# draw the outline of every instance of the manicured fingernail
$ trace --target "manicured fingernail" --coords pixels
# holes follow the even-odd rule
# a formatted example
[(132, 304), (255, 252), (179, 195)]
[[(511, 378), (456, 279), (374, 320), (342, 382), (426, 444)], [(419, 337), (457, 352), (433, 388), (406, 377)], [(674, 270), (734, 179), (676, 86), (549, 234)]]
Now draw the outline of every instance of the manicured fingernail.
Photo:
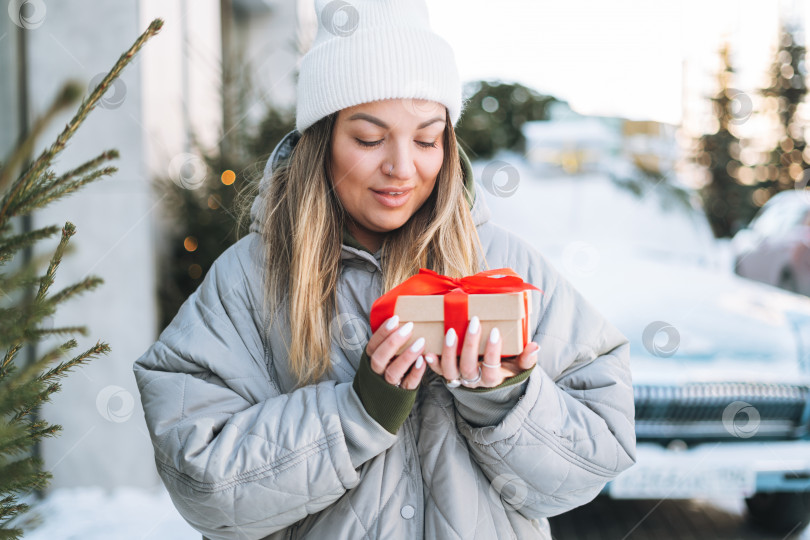
[(386, 324), (385, 327), (388, 330), (393, 330), (397, 325), (399, 321), (399, 317), (397, 315), (393, 315)]
[(480, 321), (478, 317), (477, 316), (473, 316), (470, 321), (468, 328), (468, 333), (471, 334), (477, 334), (479, 330), (480, 326)]
[(427, 355), (426, 357), (425, 355), (425, 360), (428, 364), (432, 364), (434, 361), (433, 357), (431, 355)]
[(496, 344), (499, 340), (499, 331), (497, 327), (494, 327), (491, 331), (489, 339), (490, 343)]
[(413, 322), (409, 322), (407, 323), (401, 327), (398, 332), (400, 336), (405, 336), (411, 333), (411, 332), (413, 328)]
[(410, 348), (411, 352), (417, 352), (422, 349), (425, 343), (425, 338), (421, 337), (414, 342)]
[(446, 334), (445, 342), (446, 346), (450, 347), (456, 344), (456, 334), (454, 328), (449, 328)]
[(421, 354), (417, 359), (415, 364), (415, 368), (418, 369), (422, 367), (424, 358), (423, 357)]

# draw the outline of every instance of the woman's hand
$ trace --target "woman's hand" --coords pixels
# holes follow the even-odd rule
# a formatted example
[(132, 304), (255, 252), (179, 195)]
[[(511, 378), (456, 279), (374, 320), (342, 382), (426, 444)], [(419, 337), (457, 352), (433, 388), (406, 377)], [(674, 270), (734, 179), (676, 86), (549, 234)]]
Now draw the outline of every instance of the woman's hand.
[[(432, 354), (424, 355), (432, 370), (446, 379), (449, 387), (455, 387), (461, 384), (469, 388), (490, 387), (497, 386), (507, 379), (529, 369), (536, 364), (539, 345), (530, 341), (519, 356), (501, 358), (501, 341), (498, 329), (494, 327), (487, 339), (483, 359), (483, 363), (479, 365), (478, 356), (481, 333), (480, 319), (475, 315), (470, 321), (462, 346), (460, 357), (455, 354), (457, 336), (452, 328), (446, 333), (442, 356), (439, 360)], [(460, 377), (472, 381), (479, 376), (480, 369), (480, 379), (475, 382), (465, 383)]]
[(424, 357), (420, 353), (424, 350), (425, 339), (420, 337), (399, 356), (394, 355), (408, 340), (413, 330), (413, 323), (409, 322), (400, 327), (398, 316), (394, 315), (378, 328), (371, 337), (366, 348), (372, 371), (382, 376), (388, 383), (408, 390), (412, 390), (417, 388), (425, 371)]

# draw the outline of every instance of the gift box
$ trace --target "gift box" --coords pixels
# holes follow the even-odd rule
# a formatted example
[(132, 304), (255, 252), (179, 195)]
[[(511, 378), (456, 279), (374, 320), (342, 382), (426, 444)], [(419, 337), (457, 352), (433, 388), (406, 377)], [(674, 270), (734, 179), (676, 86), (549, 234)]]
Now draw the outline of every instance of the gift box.
[(401, 347), (397, 354), (401, 353), (420, 337), (425, 337), (424, 353), (442, 354), (445, 335), (449, 328), (454, 328), (458, 337), (456, 344), (456, 355), (460, 354), (470, 317), (479, 316), (483, 333), (479, 340), (479, 355), (483, 355), (491, 328), (498, 327), (501, 337), (501, 356), (515, 356), (522, 352), (529, 340), (529, 321), (533, 309), (529, 290), (543, 291), (532, 285), (524, 282), (516, 272), (509, 268), (494, 269), (457, 279), (442, 275), (422, 267), (418, 273), (392, 289), (373, 303), (370, 316), (372, 333), (376, 331), (383, 322), (395, 314), (399, 316), (400, 323), (414, 322), (414, 329), (407, 343)]

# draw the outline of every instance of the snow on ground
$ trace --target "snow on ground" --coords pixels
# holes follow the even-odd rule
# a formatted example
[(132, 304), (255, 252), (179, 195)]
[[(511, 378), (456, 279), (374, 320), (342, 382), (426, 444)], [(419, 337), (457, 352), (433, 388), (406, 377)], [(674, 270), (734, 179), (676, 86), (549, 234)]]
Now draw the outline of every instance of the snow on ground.
[(163, 489), (152, 491), (130, 487), (121, 487), (110, 491), (98, 486), (55, 489), (39, 503), (29, 503), (32, 508), (31, 512), (39, 515), (43, 523), (31, 530), (24, 524), (17, 525), (25, 530), (23, 538), (27, 540), (201, 540), (202, 535), (187, 524), (174, 507), (168, 493)]
[[(25, 528), (24, 540), (201, 540), (202, 535), (191, 528), (176, 511), (165, 489), (151, 491), (135, 488), (119, 488), (111, 491), (98, 487), (56, 489), (35, 507), (45, 521), (34, 529)], [(741, 499), (699, 500), (678, 502), (688, 507), (687, 515), (693, 523), (676, 523), (670, 531), (672, 537), (685, 537), (682, 533), (699, 525), (704, 528), (711, 520), (727, 515), (739, 517), (741, 523), (744, 519), (745, 505)], [(614, 521), (605, 523), (594, 523), (589, 538), (618, 538), (616, 531), (620, 529), (626, 534), (626, 526), (618, 518)], [(656, 515), (643, 515), (643, 521), (648, 518), (672, 525), (669, 521), (672, 517), (672, 507), (656, 507)], [(810, 540), (810, 527), (798, 537), (802, 540)], [(726, 528), (733, 526), (724, 518), (722, 522)], [(724, 514), (711, 511), (712, 506), (721, 510)], [(724, 534), (721, 538), (732, 538)]]

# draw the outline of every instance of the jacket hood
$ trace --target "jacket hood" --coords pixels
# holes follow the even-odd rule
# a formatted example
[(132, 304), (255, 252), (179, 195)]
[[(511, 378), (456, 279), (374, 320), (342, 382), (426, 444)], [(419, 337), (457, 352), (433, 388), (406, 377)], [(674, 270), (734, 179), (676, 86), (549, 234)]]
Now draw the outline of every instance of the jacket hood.
[[(258, 193), (251, 206), (250, 217), (251, 222), (249, 232), (259, 232), (264, 218), (265, 207), (264, 197), (274, 170), (281, 163), (290, 157), (295, 146), (300, 139), (301, 135), (296, 129), (285, 135), (276, 146), (267, 161), (259, 185)], [(467, 199), (470, 204), (471, 212), (476, 228), (490, 219), (491, 212), (485, 201), (481, 186), (475, 180), (470, 160), (461, 147), (457, 146), (464, 178)], [(343, 257), (352, 254), (366, 258), (371, 254), (359, 245), (353, 237), (344, 230)], [(379, 262), (380, 250), (373, 257)]]

